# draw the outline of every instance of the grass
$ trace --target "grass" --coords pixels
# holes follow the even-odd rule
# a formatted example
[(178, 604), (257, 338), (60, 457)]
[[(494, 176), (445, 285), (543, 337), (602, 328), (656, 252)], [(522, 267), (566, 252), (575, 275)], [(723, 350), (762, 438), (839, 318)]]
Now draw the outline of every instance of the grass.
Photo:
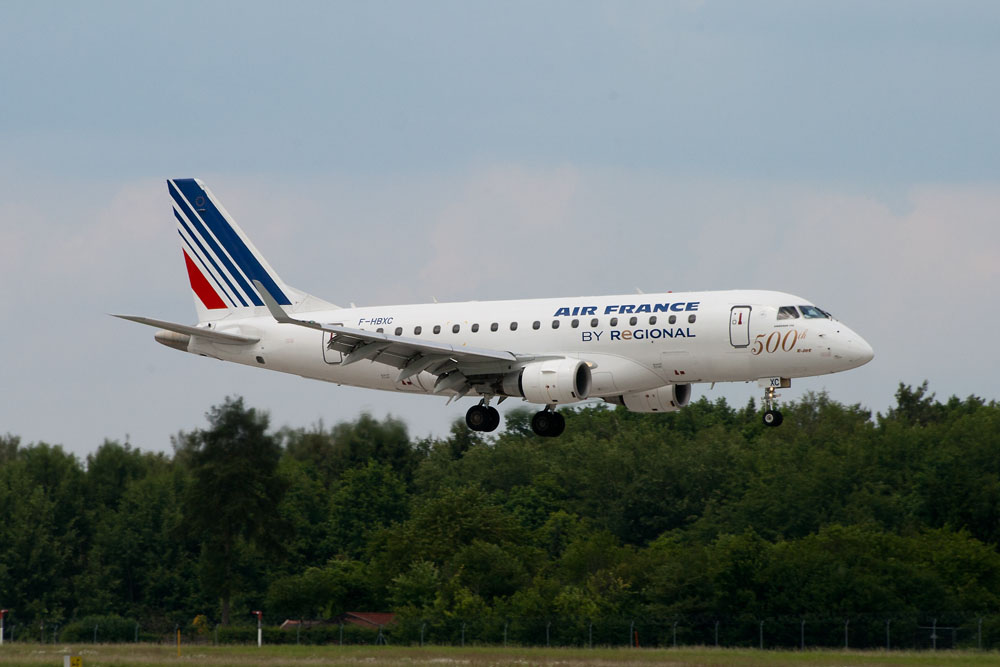
[(159, 644), (99, 644), (65, 645), (9, 643), (0, 648), (0, 665), (62, 665), (64, 655), (80, 655), (85, 667), (112, 665), (176, 666), (180, 664), (243, 667), (297, 665), (362, 665), (369, 667), (388, 665), (426, 665), (434, 667), (504, 665), (583, 665), (596, 667), (615, 665), (665, 665), (670, 667), (817, 666), (956, 666), (1000, 665), (1000, 653), (959, 651), (923, 652), (849, 651), (826, 650), (804, 651), (765, 651), (744, 649), (686, 648), (671, 649), (581, 648), (422, 647), (322, 646), (223, 646), (182, 645), (179, 658), (176, 646)]

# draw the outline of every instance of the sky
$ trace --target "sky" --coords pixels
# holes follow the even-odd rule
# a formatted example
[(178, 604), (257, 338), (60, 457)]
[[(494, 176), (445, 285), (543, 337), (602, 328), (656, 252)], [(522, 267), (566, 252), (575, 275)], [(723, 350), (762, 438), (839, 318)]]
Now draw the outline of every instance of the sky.
[[(741, 288), (774, 289), (800, 295), (834, 314), (874, 345), (875, 361), (846, 374), (797, 380), (782, 396), (794, 401), (810, 390), (884, 413), (899, 384), (929, 383), (935, 395), (997, 399), (998, 349), (988, 338), (1000, 328), (1000, 4), (992, 2), (586, 2), (183, 2), (168, 2), (10, 2), (0, 7), (0, 348), (0, 432), (61, 446), (83, 458), (110, 438), (147, 450), (170, 451), (172, 434), (205, 426), (205, 412), (231, 395), (270, 412), (273, 426), (307, 427), (356, 419), (361, 412), (402, 418), (413, 437), (442, 436), (471, 403), (342, 387), (186, 355), (154, 343), (151, 329), (107, 316), (121, 312), (187, 323), (196, 320), (164, 180), (177, 177), (202, 178), (287, 283), (335, 303), (364, 305)], [(696, 385), (694, 394), (741, 405), (760, 391), (755, 384)]]

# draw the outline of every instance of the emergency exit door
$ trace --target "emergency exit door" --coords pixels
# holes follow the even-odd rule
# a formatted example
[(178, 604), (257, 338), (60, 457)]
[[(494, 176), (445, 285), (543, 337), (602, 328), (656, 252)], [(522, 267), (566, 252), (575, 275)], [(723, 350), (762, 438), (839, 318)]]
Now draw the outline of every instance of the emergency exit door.
[(731, 309), (730, 332), (730, 340), (733, 347), (739, 348), (748, 347), (750, 343), (750, 328), (749, 330), (751, 306), (735, 306)]

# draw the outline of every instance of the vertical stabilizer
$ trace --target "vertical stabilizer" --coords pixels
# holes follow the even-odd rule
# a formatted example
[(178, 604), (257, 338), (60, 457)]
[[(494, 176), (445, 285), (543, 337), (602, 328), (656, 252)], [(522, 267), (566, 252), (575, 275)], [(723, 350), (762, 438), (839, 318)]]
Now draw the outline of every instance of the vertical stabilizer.
[(170, 179), (168, 183), (168, 190), (173, 202), (173, 210), (181, 240), (188, 276), (200, 322), (214, 321), (236, 315), (248, 315), (266, 312), (265, 305), (252, 281), (259, 281), (280, 305), (293, 307), (306, 299), (307, 295), (285, 284), (207, 187), (199, 179)]

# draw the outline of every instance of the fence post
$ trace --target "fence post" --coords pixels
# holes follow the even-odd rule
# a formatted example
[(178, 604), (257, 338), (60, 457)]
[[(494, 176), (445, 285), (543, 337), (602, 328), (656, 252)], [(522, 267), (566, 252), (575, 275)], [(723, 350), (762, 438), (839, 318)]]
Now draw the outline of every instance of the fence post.
[(805, 619), (801, 619), (800, 628), (800, 650), (804, 651), (805, 647), (804, 636), (804, 628), (806, 623)]
[(550, 631), (551, 621), (547, 621), (546, 630), (546, 646), (550, 648)]
[(849, 630), (849, 619), (845, 619), (844, 628), (844, 646), (845, 650), (849, 648), (849, 638), (848, 634)]
[(718, 648), (719, 646), (719, 624), (720, 624), (719, 620), (716, 620), (714, 625), (715, 633), (715, 647)]
[(759, 643), (761, 651), (764, 647), (763, 636), (763, 632), (764, 620), (761, 620), (759, 626)]
[(59, 624), (57, 623), (53, 631), (53, 644), (57, 643), (58, 639), (58, 632)]
[(977, 637), (977, 642), (978, 650), (982, 651), (982, 626), (983, 618), (979, 616), (978, 620)]
[(94, 629), (94, 636), (93, 643), (97, 643), (98, 624), (95, 624)]
[(461, 637), (461, 646), (464, 647), (465, 643), (465, 634), (466, 624), (463, 620), (462, 624)]
[(673, 623), (673, 628), (672, 626), (673, 634), (673, 648), (677, 648), (677, 628), (678, 622), (675, 620)]
[(631, 649), (633, 646), (633, 640), (634, 621), (633, 619), (630, 623), (628, 645)]
[(593, 648), (592, 637), (592, 630), (593, 624), (591, 619), (588, 624), (588, 648)]
[(935, 618), (932, 623), (932, 636), (931, 634), (932, 642), (932, 650), (936, 650), (937, 634), (936, 629), (936, 625), (937, 619)]
[(507, 644), (508, 632), (508, 627), (509, 621), (505, 620), (504, 627), (503, 635), (504, 637), (504, 647), (506, 648)]
[(422, 620), (420, 631), (420, 646), (423, 647), (424, 645), (424, 635), (426, 626), (426, 622)]
[(343, 647), (343, 633), (344, 625), (342, 621), (341, 622), (339, 626), (339, 645)]
[(135, 628), (134, 639), (134, 643), (138, 643), (139, 635), (139, 627), (140, 627), (138, 623), (136, 623)]
[(214, 645), (218, 646), (218, 634), (219, 624), (217, 623), (214, 629)]
[(886, 619), (886, 650), (889, 651), (890, 649), (890, 631), (891, 619)]
[(296, 644), (299, 645), (300, 643), (300, 632), (302, 623), (301, 620), (300, 621), (296, 626)]

